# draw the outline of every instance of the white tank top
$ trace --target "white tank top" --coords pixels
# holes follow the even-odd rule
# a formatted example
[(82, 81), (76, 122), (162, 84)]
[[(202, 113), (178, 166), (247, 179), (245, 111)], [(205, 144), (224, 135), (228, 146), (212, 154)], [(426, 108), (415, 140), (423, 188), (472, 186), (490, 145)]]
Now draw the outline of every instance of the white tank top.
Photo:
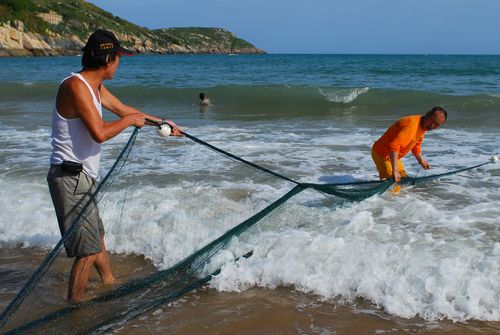
[[(65, 160), (83, 163), (83, 172), (92, 178), (97, 179), (100, 166), (101, 145), (93, 139), (81, 118), (67, 119), (58, 114), (56, 101), (55, 100), (52, 116), (52, 131), (51, 135), (52, 143), (52, 152), (50, 160), (50, 164), (60, 164)], [(102, 108), (99, 95), (99, 101), (96, 97), (91, 87), (85, 79), (79, 73), (71, 73), (71, 76), (64, 79), (61, 83), (70, 78), (76, 76), (86, 84), (91, 94), (95, 106), (102, 118)]]

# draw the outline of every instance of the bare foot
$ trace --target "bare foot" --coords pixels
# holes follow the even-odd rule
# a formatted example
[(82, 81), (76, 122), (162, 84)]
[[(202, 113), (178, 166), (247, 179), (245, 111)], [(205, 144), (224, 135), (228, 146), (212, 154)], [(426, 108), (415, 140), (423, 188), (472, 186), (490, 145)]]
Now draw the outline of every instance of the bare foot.
[(104, 286), (114, 286), (119, 285), (123, 283), (123, 280), (115, 278), (114, 276), (111, 276), (111, 278), (102, 279), (102, 282)]
[(68, 302), (71, 306), (75, 306), (81, 304), (83, 301), (83, 297), (71, 297), (68, 301)]
[(395, 185), (388, 191), (394, 195), (398, 195), (399, 194), (401, 190), (401, 186), (398, 184)]

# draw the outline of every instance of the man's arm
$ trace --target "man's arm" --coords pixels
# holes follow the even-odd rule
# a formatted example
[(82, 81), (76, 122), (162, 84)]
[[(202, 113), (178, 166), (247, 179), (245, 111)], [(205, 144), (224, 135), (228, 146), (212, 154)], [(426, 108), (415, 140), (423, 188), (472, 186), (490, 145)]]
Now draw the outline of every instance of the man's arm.
[(74, 115), (81, 118), (93, 139), (97, 142), (101, 143), (112, 138), (129, 126), (134, 125), (138, 127), (144, 126), (144, 117), (140, 114), (134, 113), (115, 121), (109, 122), (104, 122), (94, 105), (89, 91), (85, 84), (79, 80), (74, 80), (62, 86), (57, 98), (57, 107), (58, 111), (62, 112), (62, 116)]
[(412, 133), (412, 129), (406, 124), (402, 124), (403, 120), (399, 120), (396, 124), (398, 126), (397, 133), (389, 144), (390, 151), (389, 156), (391, 162), (392, 172), (393, 177), (396, 182), (400, 182), (401, 178), (401, 175), (399, 171), (398, 165), (398, 161), (400, 152), (407, 144)]
[(415, 157), (420, 165), (426, 170), (430, 169), (431, 166), (430, 165), (427, 161), (423, 159), (423, 157), (421, 153), (417, 154), (416, 153)]
[(392, 169), (392, 175), (395, 181), (398, 182), (401, 180), (401, 176), (398, 167), (398, 161), (399, 153), (395, 151), (391, 151), (389, 156), (390, 158)]
[(427, 161), (423, 159), (423, 157), (421, 153), (421, 144), (423, 140), (423, 137), (421, 137), (412, 149), (412, 152), (415, 157), (420, 165), (426, 170), (430, 169), (430, 165)]

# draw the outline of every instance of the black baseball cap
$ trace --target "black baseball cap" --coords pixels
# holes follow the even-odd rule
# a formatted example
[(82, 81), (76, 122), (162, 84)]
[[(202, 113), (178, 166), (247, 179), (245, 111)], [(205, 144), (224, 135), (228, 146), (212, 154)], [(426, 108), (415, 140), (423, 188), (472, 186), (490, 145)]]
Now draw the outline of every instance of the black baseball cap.
[(98, 29), (90, 36), (86, 44), (83, 49), (84, 52), (90, 52), (92, 56), (97, 55), (104, 55), (116, 52), (125, 55), (132, 55), (136, 54), (133, 51), (123, 48), (120, 43), (116, 37), (112, 32), (102, 29)]

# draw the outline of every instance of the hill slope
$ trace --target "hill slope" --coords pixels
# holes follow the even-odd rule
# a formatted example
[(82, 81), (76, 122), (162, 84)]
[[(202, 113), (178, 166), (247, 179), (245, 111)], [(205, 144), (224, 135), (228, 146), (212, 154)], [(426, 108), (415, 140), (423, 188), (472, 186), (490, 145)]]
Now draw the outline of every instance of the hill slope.
[(218, 28), (168, 28), (156, 30), (151, 30), (136, 25), (99, 8), (92, 4), (82, 0), (63, 1), (53, 0), (0, 0), (0, 56), (45, 55), (62, 55), (79, 54), (84, 43), (90, 34), (98, 28), (103, 28), (113, 31), (126, 47), (133, 49), (140, 53), (265, 53), (246, 41), (237, 37), (232, 33), (224, 29)]

